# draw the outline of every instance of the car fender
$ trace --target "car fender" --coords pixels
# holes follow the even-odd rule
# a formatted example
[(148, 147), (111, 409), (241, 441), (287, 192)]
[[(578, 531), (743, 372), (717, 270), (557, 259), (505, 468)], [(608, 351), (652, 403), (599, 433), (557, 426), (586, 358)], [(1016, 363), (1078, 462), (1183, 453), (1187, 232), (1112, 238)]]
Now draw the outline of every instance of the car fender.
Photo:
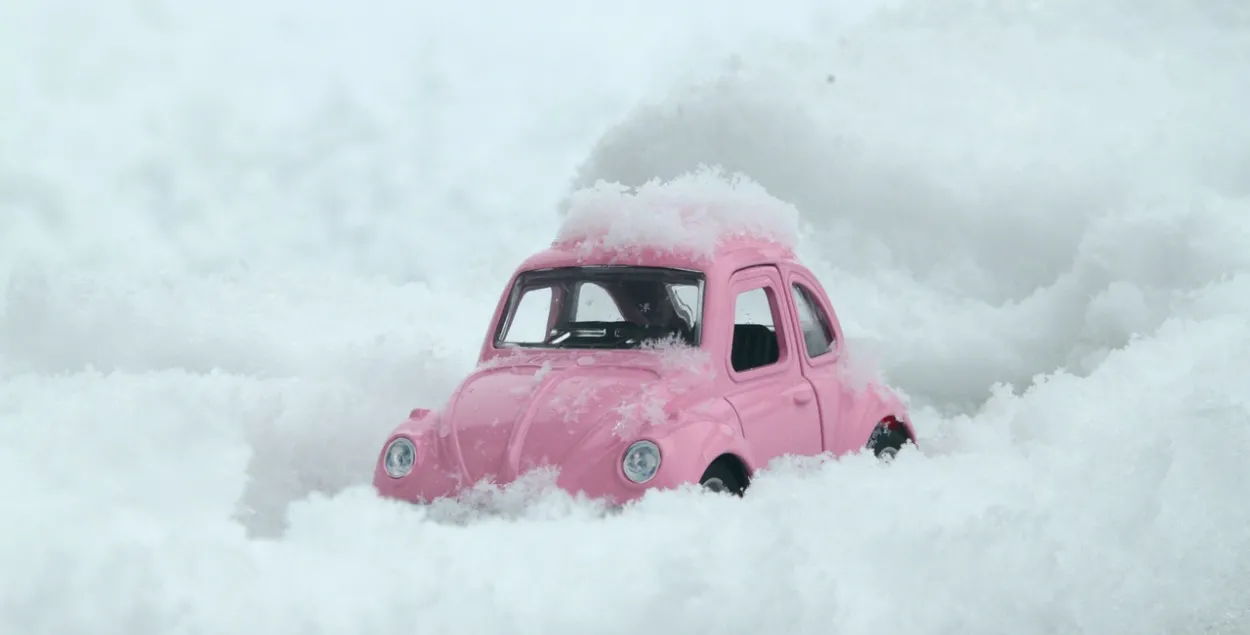
[(894, 417), (906, 428), (909, 437), (914, 441), (916, 436), (906, 407), (893, 391), (883, 386), (873, 383), (857, 394), (856, 405), (850, 417), (852, 423), (851, 438), (845, 439), (844, 446), (850, 452), (860, 451), (866, 446), (877, 424), (889, 417)]
[(406, 437), (413, 442), (417, 449), (419, 458), (428, 458), (428, 454), (432, 452), (439, 452), (443, 449), (436, 447), (429, 437), (430, 433), (436, 429), (440, 421), (440, 417), (437, 411), (424, 408), (414, 408), (410, 413), (407, 419), (393, 428), (381, 445), (376, 461), (376, 470), (381, 471), (386, 449), (394, 439), (401, 436)]
[(410, 413), (407, 419), (394, 428), (389, 438), (402, 434), (413, 438), (421, 436), (431, 430), (436, 429), (441, 419), (439, 411), (424, 408), (414, 408)]
[(756, 461), (736, 421), (699, 419), (672, 428), (664, 433), (648, 435), (661, 447), (661, 471), (666, 477), (667, 484), (676, 485), (685, 482), (697, 483), (709, 465), (722, 455), (731, 454), (742, 462), (748, 475), (755, 473)]

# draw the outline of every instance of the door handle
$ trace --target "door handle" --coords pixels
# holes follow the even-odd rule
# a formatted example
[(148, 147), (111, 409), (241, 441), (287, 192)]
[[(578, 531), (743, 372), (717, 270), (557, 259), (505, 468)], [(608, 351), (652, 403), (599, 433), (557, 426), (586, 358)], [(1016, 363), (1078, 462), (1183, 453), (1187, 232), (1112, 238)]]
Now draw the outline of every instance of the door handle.
[(810, 402), (813, 397), (813, 392), (809, 389), (805, 389), (798, 392), (794, 393), (793, 398), (794, 402), (801, 405)]

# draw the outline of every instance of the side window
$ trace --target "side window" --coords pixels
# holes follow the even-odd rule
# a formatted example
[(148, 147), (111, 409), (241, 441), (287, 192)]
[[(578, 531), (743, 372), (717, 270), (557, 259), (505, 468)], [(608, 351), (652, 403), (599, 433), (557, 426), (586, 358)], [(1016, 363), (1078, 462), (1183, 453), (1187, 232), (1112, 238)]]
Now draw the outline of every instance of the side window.
[(574, 315), (574, 321), (623, 321), (624, 319), (610, 294), (600, 285), (592, 283), (582, 283), (579, 287), (577, 304)]
[(827, 353), (833, 350), (834, 334), (830, 321), (813, 294), (805, 287), (796, 283), (792, 287), (795, 302), (806, 348), (809, 357), (814, 358)]
[(552, 289), (548, 286), (526, 289), (520, 298), (514, 315), (502, 339), (503, 342), (515, 344), (537, 344), (545, 342), (550, 315), (552, 296)]
[(774, 296), (764, 288), (756, 288), (738, 294), (735, 301), (735, 320), (731, 353), (731, 362), (735, 371), (741, 372), (777, 363), (780, 354), (779, 341), (773, 317), (773, 310), (776, 305)]

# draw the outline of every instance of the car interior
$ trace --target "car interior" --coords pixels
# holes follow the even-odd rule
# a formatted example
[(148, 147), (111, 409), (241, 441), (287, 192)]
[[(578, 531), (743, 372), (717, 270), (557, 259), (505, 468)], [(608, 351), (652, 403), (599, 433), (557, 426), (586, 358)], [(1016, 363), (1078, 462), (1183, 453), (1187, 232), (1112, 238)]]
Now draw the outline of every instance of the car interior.
[(779, 348), (776, 333), (766, 325), (760, 324), (747, 324), (739, 323), (734, 326), (731, 354), (731, 364), (735, 371), (741, 372), (775, 363), (779, 360)]

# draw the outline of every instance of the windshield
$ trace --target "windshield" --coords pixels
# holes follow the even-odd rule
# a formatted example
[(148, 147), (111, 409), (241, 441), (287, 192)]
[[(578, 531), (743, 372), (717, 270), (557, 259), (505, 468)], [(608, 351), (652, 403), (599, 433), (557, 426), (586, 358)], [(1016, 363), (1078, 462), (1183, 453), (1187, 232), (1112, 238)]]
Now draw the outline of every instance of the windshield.
[(510, 294), (495, 337), (495, 346), (512, 347), (624, 349), (639, 348), (644, 342), (675, 338), (691, 346), (699, 346), (704, 278), (699, 272), (656, 267), (612, 266), (558, 268), (526, 272), (520, 275)]

